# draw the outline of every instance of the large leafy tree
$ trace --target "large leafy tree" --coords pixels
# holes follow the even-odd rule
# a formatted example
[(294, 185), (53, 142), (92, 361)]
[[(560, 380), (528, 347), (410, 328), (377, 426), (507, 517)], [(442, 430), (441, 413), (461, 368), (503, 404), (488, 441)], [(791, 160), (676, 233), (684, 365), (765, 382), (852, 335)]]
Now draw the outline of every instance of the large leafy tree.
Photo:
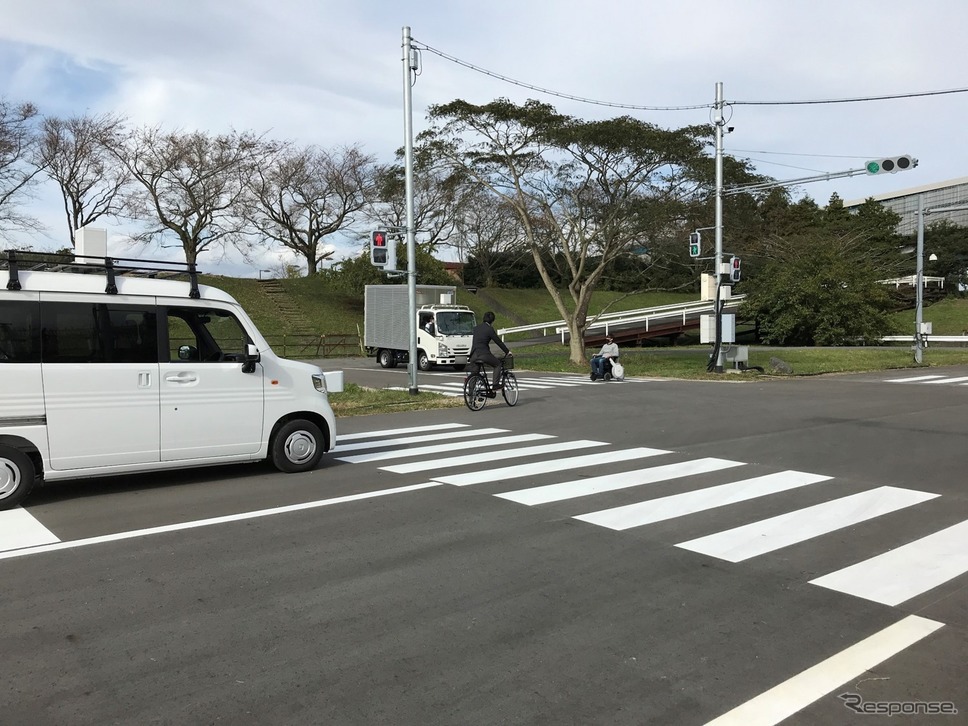
[(899, 239), (895, 233), (897, 215), (875, 204), (866, 204), (856, 213), (849, 213), (835, 196), (824, 210), (808, 200), (784, 205), (783, 198), (772, 194), (763, 204), (763, 230), (773, 230), (753, 243), (758, 264), (742, 284), (741, 290), (748, 296), (740, 314), (756, 321), (761, 339), (766, 343), (786, 345), (844, 345), (862, 341), (871, 342), (893, 331), (889, 314), (892, 304), (888, 287), (878, 281), (895, 275), (899, 264)]
[(584, 362), (584, 334), (588, 325), (590, 300), (610, 264), (634, 245), (647, 244), (652, 237), (664, 237), (677, 226), (689, 205), (706, 196), (710, 166), (705, 152), (709, 131), (704, 126), (669, 131), (628, 117), (589, 122), (563, 115), (547, 104), (531, 101), (519, 106), (501, 98), (486, 105), (474, 105), (460, 100), (430, 109), (431, 128), (420, 137), (440, 158), (491, 192), (514, 212), (539, 275), (570, 331), (570, 359), (578, 365)]
[(326, 238), (346, 230), (351, 226), (374, 194), (376, 168), (372, 157), (363, 153), (357, 146), (330, 151), (314, 147), (296, 148), (286, 145), (273, 154), (268, 164), (255, 170), (251, 177), (249, 202), (246, 206), (246, 218), (261, 236), (297, 253), (305, 260), (309, 276), (316, 274), (321, 261), (334, 253), (335, 247), (325, 245)]

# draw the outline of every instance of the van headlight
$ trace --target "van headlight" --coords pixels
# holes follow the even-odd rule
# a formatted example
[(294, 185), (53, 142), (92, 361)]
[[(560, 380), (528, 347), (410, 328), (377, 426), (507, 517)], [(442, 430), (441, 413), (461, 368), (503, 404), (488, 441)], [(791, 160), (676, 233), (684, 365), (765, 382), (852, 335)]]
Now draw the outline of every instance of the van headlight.
[(312, 374), (313, 385), (317, 391), (322, 393), (326, 393), (327, 391), (325, 376), (321, 374)]

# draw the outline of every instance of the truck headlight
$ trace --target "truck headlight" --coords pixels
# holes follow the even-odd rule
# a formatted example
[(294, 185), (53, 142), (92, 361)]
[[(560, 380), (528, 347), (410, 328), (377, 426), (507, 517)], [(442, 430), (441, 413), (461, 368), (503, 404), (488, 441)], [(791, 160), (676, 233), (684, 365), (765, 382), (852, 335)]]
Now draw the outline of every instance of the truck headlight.
[(449, 357), (451, 354), (450, 348), (448, 346), (441, 344), (438, 348), (438, 353), (439, 357)]
[(312, 378), (313, 384), (316, 390), (322, 393), (326, 393), (327, 391), (325, 376), (320, 374), (312, 374)]

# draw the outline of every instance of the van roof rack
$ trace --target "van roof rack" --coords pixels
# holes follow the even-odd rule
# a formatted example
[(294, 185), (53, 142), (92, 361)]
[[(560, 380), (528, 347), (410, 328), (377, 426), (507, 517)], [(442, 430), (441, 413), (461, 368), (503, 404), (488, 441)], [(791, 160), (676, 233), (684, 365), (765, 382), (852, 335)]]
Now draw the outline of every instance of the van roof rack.
[(11, 290), (21, 290), (19, 271), (36, 271), (86, 273), (103, 273), (106, 277), (105, 294), (117, 294), (116, 274), (148, 277), (173, 277), (187, 274), (190, 281), (190, 298), (197, 300), (200, 296), (198, 285), (198, 271), (195, 263), (179, 262), (160, 260), (141, 260), (132, 258), (100, 257), (70, 253), (55, 253), (26, 250), (7, 250), (6, 258), (0, 257), (0, 269), (7, 268), (9, 273), (6, 289)]

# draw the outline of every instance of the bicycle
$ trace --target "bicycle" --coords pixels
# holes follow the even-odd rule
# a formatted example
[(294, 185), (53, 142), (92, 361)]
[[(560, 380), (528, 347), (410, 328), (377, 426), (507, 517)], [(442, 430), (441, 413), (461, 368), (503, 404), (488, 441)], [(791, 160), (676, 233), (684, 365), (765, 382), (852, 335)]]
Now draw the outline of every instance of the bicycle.
[[(486, 404), (488, 399), (495, 397), (491, 384), (491, 378), (484, 364), (479, 361), (471, 362), (474, 367), (466, 376), (463, 389), (464, 401), (468, 408), (473, 411), (481, 410)], [(507, 355), (502, 360), (501, 391), (504, 399), (509, 407), (517, 404), (519, 391), (517, 380), (513, 372), (513, 356)]]

